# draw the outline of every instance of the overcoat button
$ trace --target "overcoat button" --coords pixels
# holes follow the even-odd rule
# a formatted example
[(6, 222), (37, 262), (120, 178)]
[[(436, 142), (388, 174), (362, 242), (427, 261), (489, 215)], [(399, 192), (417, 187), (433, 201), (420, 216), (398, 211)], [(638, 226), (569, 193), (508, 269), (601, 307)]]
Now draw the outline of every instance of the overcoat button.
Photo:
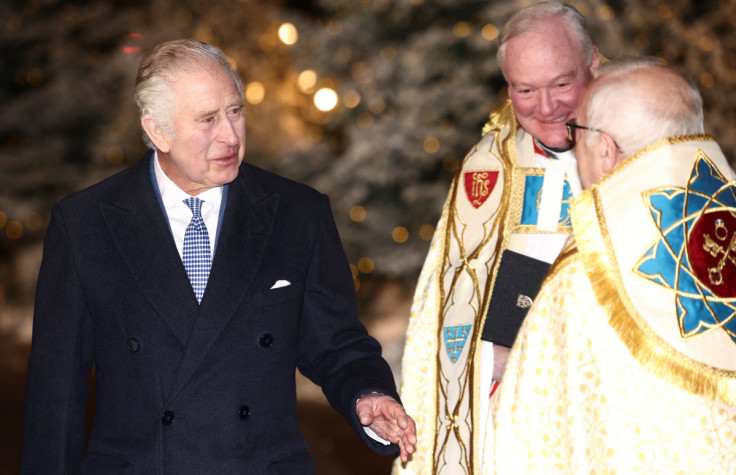
[(267, 333), (267, 334), (262, 335), (260, 338), (260, 345), (265, 348), (270, 347), (273, 343), (274, 339), (273, 335)]
[(134, 338), (129, 338), (127, 341), (127, 347), (130, 352), (134, 353), (138, 352), (140, 348), (140, 344), (138, 340)]
[(163, 425), (168, 426), (172, 424), (174, 422), (175, 416), (174, 412), (167, 410), (162, 414), (161, 419)]
[(250, 411), (249, 406), (245, 405), (244, 405), (239, 408), (239, 409), (238, 413), (241, 419), (245, 419), (249, 417)]

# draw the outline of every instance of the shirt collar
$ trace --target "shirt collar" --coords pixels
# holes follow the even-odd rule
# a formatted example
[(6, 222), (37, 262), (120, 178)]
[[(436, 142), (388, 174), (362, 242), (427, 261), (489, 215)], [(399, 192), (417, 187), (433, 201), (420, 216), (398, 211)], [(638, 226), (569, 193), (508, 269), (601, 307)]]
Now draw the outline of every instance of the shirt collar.
[[(179, 188), (163, 171), (160, 165), (157, 151), (154, 151), (154, 158), (155, 165), (154, 170), (162, 200), (165, 209), (170, 209), (175, 206), (179, 206), (186, 199), (191, 196)], [(202, 200), (208, 205), (210, 205), (219, 210), (222, 198), (223, 187), (219, 186), (207, 190), (196, 196)]]

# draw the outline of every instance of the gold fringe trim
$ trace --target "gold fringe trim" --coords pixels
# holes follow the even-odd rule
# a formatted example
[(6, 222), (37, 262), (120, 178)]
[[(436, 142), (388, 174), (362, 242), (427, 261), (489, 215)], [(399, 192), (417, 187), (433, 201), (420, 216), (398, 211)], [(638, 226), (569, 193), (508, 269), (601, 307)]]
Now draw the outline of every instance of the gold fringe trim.
[[(694, 360), (681, 353), (651, 329), (629, 298), (624, 288), (606, 226), (596, 186), (579, 194), (573, 201), (572, 217), (575, 239), (587, 274), (599, 304), (606, 310), (611, 325), (637, 361), (653, 374), (687, 391), (708, 399), (722, 402), (729, 405), (736, 405), (736, 372), (719, 369)], [(660, 146), (674, 143), (667, 139), (656, 143)], [(703, 135), (696, 137), (710, 137)]]

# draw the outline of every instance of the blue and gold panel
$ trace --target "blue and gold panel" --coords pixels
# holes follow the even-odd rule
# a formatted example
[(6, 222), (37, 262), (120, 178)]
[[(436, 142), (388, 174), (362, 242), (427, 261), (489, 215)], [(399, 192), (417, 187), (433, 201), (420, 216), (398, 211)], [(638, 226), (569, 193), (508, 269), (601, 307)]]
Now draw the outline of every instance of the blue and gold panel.
[[(544, 179), (544, 175), (527, 175), (525, 178), (525, 190), (520, 225), (525, 226), (532, 226), (536, 227), (539, 215), (539, 210)], [(573, 196), (572, 190), (567, 177), (564, 182), (562, 203), (558, 225), (561, 226), (571, 226), (570, 213), (570, 202)]]
[(700, 151), (695, 162), (686, 188), (674, 187), (663, 187), (645, 192), (643, 197), (661, 236), (651, 245), (635, 266), (634, 271), (643, 277), (676, 292), (674, 301), (681, 335), (686, 339), (706, 332), (724, 330), (736, 344), (736, 182), (727, 182), (707, 156)]
[(455, 326), (445, 326), (443, 329), (443, 334), (445, 341), (445, 347), (450, 359), (453, 364), (457, 362), (467, 341), (468, 336), (473, 325), (457, 325)]

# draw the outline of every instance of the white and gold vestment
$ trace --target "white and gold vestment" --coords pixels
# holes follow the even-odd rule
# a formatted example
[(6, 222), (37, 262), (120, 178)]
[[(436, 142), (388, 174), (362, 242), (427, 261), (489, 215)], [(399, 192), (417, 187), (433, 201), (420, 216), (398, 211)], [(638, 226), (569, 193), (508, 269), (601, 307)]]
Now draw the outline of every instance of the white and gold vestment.
[(537, 147), (532, 137), (517, 125), (512, 105), (508, 102), (493, 112), (481, 140), (465, 157), (451, 187), (416, 289), (403, 359), (402, 400), (407, 412), (416, 419), (419, 443), (408, 464), (395, 463), (394, 474), (479, 474), (483, 431), (476, 430), (486, 418), (492, 371), (492, 346), (480, 337), (503, 251), (507, 249), (551, 263), (560, 251), (570, 231), (569, 201), (579, 188), (576, 165), (571, 154), (557, 160), (551, 159)]
[(544, 474), (610, 473), (633, 474), (736, 474), (736, 185), (734, 174), (715, 141), (708, 135), (667, 138), (632, 156), (597, 183), (574, 198), (571, 212), (574, 236), (551, 269), (520, 330), (501, 385), (492, 398), (486, 438), (486, 456), (493, 462), (486, 472), (501, 474), (537, 473)]

